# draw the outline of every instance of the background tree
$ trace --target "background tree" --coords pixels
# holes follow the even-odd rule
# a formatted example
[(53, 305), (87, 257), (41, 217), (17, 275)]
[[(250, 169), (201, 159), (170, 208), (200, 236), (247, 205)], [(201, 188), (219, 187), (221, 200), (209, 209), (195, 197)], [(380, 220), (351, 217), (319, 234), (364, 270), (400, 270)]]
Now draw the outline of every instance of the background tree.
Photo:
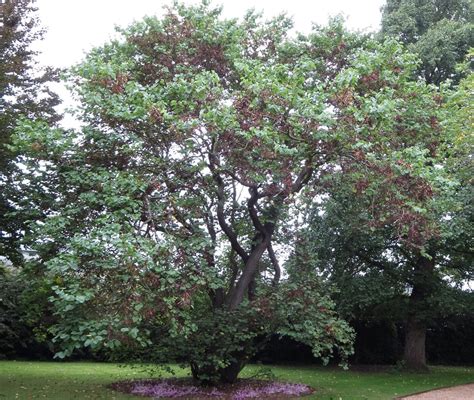
[[(472, 190), (472, 182), (467, 182), (460, 172), (469, 169), (464, 150), (472, 148), (465, 135), (455, 134), (449, 126), (454, 120), (445, 116), (433, 116), (433, 129), (439, 122), (443, 127), (442, 132), (438, 126), (439, 137), (420, 137), (420, 145), (412, 147), (417, 163), (408, 162), (408, 169), (403, 172), (406, 176), (413, 174), (413, 165), (417, 165), (418, 174), (424, 178), (415, 184), (434, 195), (416, 195), (410, 202), (418, 216), (407, 212), (394, 219), (395, 212), (403, 202), (398, 204), (388, 213), (387, 204), (393, 204), (377, 197), (374, 182), (368, 176), (357, 180), (344, 189), (338, 188), (324, 208), (326, 213), (323, 217), (313, 214), (312, 222), (316, 231), (329, 232), (325, 234), (316, 233), (313, 249), (321, 255), (320, 268), (329, 268), (333, 273), (332, 278), (340, 289), (339, 305), (360, 318), (375, 318), (384, 309), (383, 315), (393, 321), (405, 321), (405, 344), (404, 359), (409, 367), (426, 368), (425, 342), (427, 326), (436, 318), (465, 311), (453, 298), (466, 298), (457, 294), (443, 278), (450, 277), (450, 282), (468, 282), (472, 273), (472, 251), (468, 244), (472, 235), (468, 227), (471, 223), (469, 200), (464, 196)], [(403, 1), (388, 1), (383, 10), (382, 37), (395, 36), (422, 59), (417, 72), (428, 82), (439, 85), (448, 78), (456, 82), (468, 73), (469, 68), (457, 69), (456, 63), (463, 60), (472, 41), (472, 3), (462, 1)], [(402, 219), (411, 220), (412, 233), (419, 237), (417, 246), (406, 246), (405, 240), (410, 231), (402, 234), (395, 225)], [(449, 97), (449, 93), (442, 89), (451, 112), (460, 121), (465, 120), (469, 107), (465, 104), (458, 108)], [(398, 116), (393, 116), (400, 123), (401, 133), (411, 125), (413, 134), (419, 128), (415, 118), (408, 123)], [(352, 190), (356, 193), (369, 193), (368, 203), (350, 201)], [(397, 188), (393, 193), (388, 188), (381, 191), (387, 196), (401, 198)], [(432, 226), (423, 232), (414, 226), (426, 223)], [(395, 186), (408, 188), (403, 176)], [(453, 143), (459, 143), (460, 135), (465, 147), (462, 151)], [(399, 165), (406, 162), (407, 154), (400, 154)], [(362, 288), (364, 293), (354, 297), (346, 297), (347, 293), (359, 293)], [(413, 144), (408, 141), (403, 144), (407, 151)], [(325, 246), (335, 253), (324, 251)], [(464, 126), (464, 133), (472, 129)], [(427, 166), (419, 164), (424, 159)], [(385, 170), (393, 172), (393, 166)], [(437, 167), (439, 176), (433, 173)], [(410, 293), (409, 299), (404, 293)]]
[[(0, 37), (0, 294), (0, 312), (1, 316), (0, 325), (0, 357), (37, 356), (50, 356), (49, 341), (51, 337), (47, 330), (52, 320), (48, 298), (51, 294), (50, 284), (40, 269), (29, 270), (24, 268), (22, 239), (29, 233), (28, 224), (31, 220), (41, 220), (44, 215), (42, 209), (29, 207), (27, 189), (34, 181), (23, 181), (16, 179), (21, 167), (17, 162), (19, 153), (11, 147), (14, 129), (21, 118), (35, 119), (40, 118), (53, 124), (60, 119), (54, 108), (59, 102), (57, 95), (51, 91), (50, 84), (57, 79), (57, 71), (50, 69), (38, 69), (35, 58), (38, 54), (33, 49), (33, 43), (37, 40), (41, 40), (44, 32), (40, 27), (33, 1), (23, 0), (2, 2)], [(47, 208), (47, 204), (54, 200), (49, 193), (43, 193), (40, 200), (43, 210)]]
[(12, 272), (10, 268), (5, 267), (5, 272), (0, 278), (0, 359), (7, 358), (52, 358), (51, 337), (48, 330), (52, 323), (53, 317), (49, 311), (51, 308), (48, 303), (48, 297), (52, 296), (51, 284), (47, 279), (33, 278), (23, 273)]
[[(353, 181), (354, 175), (340, 174), (330, 198), (322, 205), (317, 205), (311, 215), (308, 237), (313, 238), (304, 251), (317, 253), (319, 257), (313, 264), (330, 276), (330, 280), (341, 290), (337, 302), (344, 316), (349, 318), (380, 321), (387, 319), (405, 325), (405, 341), (404, 360), (410, 368), (426, 368), (425, 340), (427, 328), (443, 318), (469, 314), (470, 296), (462, 294), (462, 286), (472, 280), (473, 269), (472, 248), (472, 163), (469, 156), (472, 152), (471, 106), (468, 100), (472, 78), (470, 74), (455, 91), (444, 91), (435, 96), (440, 101), (444, 92), (444, 106), (432, 115), (432, 135), (426, 136), (419, 131), (417, 143), (406, 141), (394, 153), (398, 158), (394, 166), (386, 165), (378, 177), (366, 172)], [(409, 127), (418, 126), (416, 120), (407, 121), (394, 114), (395, 120), (400, 122), (398, 139), (410, 129), (410, 135), (416, 135)], [(402, 219), (408, 222), (408, 231), (400, 230), (396, 227)]]
[(452, 79), (456, 84), (462, 76), (456, 69), (456, 64), (463, 61), (470, 47), (474, 46), (473, 25), (473, 3), (468, 0), (388, 0), (382, 11), (382, 26), (381, 33), (383, 37), (392, 36), (399, 39), (412, 51), (420, 56), (421, 62), (418, 72), (429, 83), (439, 84), (448, 79)]
[(22, 201), (21, 196), (21, 188), (12, 184), (12, 179), (15, 169), (13, 162), (16, 155), (9, 146), (14, 129), (20, 117), (24, 117), (32, 119), (40, 118), (52, 123), (58, 121), (59, 117), (54, 108), (59, 102), (57, 95), (50, 90), (49, 83), (57, 79), (57, 72), (51, 69), (40, 71), (35, 66), (35, 58), (37, 54), (32, 48), (32, 42), (41, 39), (44, 32), (40, 29), (33, 5), (33, 1), (27, 0), (6, 1), (2, 6), (3, 23), (0, 29), (0, 255), (5, 256), (16, 265), (22, 264), (23, 259), (20, 249), (20, 240), (27, 228), (25, 222), (33, 217), (28, 210), (18, 213), (15, 204)]

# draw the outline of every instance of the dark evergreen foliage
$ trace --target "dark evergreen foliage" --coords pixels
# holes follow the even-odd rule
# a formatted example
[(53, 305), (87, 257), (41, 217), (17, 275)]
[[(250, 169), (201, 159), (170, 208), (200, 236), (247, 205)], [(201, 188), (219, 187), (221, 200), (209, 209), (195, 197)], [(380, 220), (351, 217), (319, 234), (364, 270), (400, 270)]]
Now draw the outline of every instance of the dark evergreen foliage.
[(5, 256), (16, 265), (20, 265), (23, 259), (20, 249), (20, 240), (27, 228), (25, 222), (33, 216), (28, 213), (18, 213), (15, 204), (24, 200), (21, 191), (21, 187), (14, 186), (11, 179), (15, 169), (13, 162), (17, 154), (9, 147), (16, 124), (20, 117), (31, 119), (41, 118), (51, 123), (57, 122), (59, 117), (54, 107), (59, 104), (58, 96), (52, 92), (49, 83), (56, 81), (58, 76), (58, 71), (49, 68), (45, 69), (37, 69), (35, 59), (37, 53), (32, 46), (33, 42), (42, 39), (44, 32), (40, 27), (33, 1), (29, 0), (9, 1), (3, 5), (3, 26), (0, 30), (0, 256)]

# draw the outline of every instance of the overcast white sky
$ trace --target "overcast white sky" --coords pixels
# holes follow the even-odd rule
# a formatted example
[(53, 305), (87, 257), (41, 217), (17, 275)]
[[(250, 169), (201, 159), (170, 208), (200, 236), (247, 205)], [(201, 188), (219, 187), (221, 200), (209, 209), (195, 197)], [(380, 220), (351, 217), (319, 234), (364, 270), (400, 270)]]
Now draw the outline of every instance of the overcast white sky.
[[(163, 5), (171, 4), (171, 1), (161, 0), (37, 0), (41, 22), (48, 30), (45, 40), (39, 45), (42, 52), (41, 63), (47, 64), (59, 67), (66, 67), (81, 60), (85, 52), (94, 46), (100, 45), (113, 35), (115, 25), (124, 26), (141, 19), (145, 15), (160, 15)], [(227, 17), (238, 17), (243, 15), (246, 10), (253, 8), (263, 11), (266, 16), (273, 16), (284, 11), (294, 19), (296, 31), (306, 32), (310, 29), (312, 21), (323, 25), (329, 17), (342, 13), (347, 17), (347, 25), (353, 29), (360, 29), (377, 30), (380, 22), (380, 9), (385, 0), (262, 0), (258, 1), (246, 0), (216, 0), (213, 4), (223, 4), (223, 14)], [(196, 1), (185, 0), (185, 3), (196, 3)]]

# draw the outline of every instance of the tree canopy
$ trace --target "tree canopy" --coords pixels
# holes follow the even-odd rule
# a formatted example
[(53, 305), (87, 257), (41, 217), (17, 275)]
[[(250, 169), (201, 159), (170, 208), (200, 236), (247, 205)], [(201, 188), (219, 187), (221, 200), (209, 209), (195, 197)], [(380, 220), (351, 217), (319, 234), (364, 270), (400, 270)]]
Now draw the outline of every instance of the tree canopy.
[[(425, 345), (426, 330), (437, 319), (469, 312), (465, 302), (459, 301), (469, 297), (459, 295), (462, 288), (472, 280), (472, 208), (471, 201), (472, 183), (469, 178), (472, 174), (472, 133), (468, 87), (473, 87), (467, 64), (464, 72), (467, 76), (454, 91), (442, 84), (437, 98), (443, 105), (438, 110), (433, 126), (437, 136), (419, 136), (416, 143), (403, 142), (404, 151), (398, 153), (398, 166), (406, 166), (399, 176), (393, 167), (387, 167), (384, 174), (361, 173), (357, 175), (341, 173), (332, 187), (330, 196), (321, 204), (316, 204), (308, 215), (309, 229), (304, 233), (307, 237), (303, 252), (315, 254), (313, 265), (328, 276), (339, 289), (336, 301), (345, 318), (369, 321), (391, 321), (405, 326), (405, 361), (409, 367), (426, 368)], [(403, 201), (399, 189), (413, 193)], [(401, 219), (405, 221), (402, 225), (406, 231), (396, 228)], [(416, 123), (412, 121), (406, 126), (415, 127)], [(383, 153), (378, 149), (376, 153), (379, 158)]]
[[(309, 255), (299, 252), (299, 262), (286, 265), (289, 275), (280, 267), (286, 253), (298, 251), (307, 208), (329, 193), (332, 184), (341, 177), (360, 192), (371, 193), (370, 226), (392, 224), (406, 247), (420, 249), (436, 235), (431, 209), (424, 207), (433, 197), (432, 178), (440, 184), (446, 183), (429, 163), (440, 145), (441, 124), (445, 115), (443, 94), (421, 81), (412, 81), (417, 60), (392, 39), (382, 43), (347, 32), (336, 20), (326, 28), (315, 27), (312, 34), (289, 38), (290, 21), (283, 16), (264, 22), (254, 13), (248, 13), (242, 21), (221, 19), (220, 10), (205, 3), (194, 8), (177, 4), (161, 18), (148, 18), (120, 31), (122, 37), (90, 52), (84, 61), (70, 72), (70, 81), (81, 104), (78, 114), (84, 126), (79, 131), (56, 129), (41, 121), (23, 120), (13, 141), (24, 169), (16, 178), (27, 183), (24, 189), (29, 208), (42, 212), (46, 219), (32, 224), (31, 246), (38, 250), (37, 268), (47, 268), (55, 282), (56, 339), (62, 346), (61, 358), (81, 347), (116, 349), (140, 345), (158, 361), (186, 360), (199, 381), (232, 381), (260, 345), (275, 331), (312, 346), (313, 354), (327, 359), (335, 350), (343, 361), (351, 351), (352, 330), (335, 313), (329, 290), (311, 267)], [(44, 204), (43, 193), (54, 194), (55, 201)]]
[(382, 9), (382, 27), (381, 32), (383, 36), (394, 36), (403, 42), (410, 50), (419, 55), (421, 62), (418, 73), (429, 83), (439, 84), (447, 79), (452, 79), (457, 83), (462, 76), (456, 69), (456, 64), (463, 61), (470, 47), (474, 46), (473, 27), (473, 3), (468, 0), (387, 0), (386, 4)]
[(7, 257), (10, 261), (17, 265), (21, 264), (23, 259), (20, 250), (20, 240), (27, 228), (25, 223), (31, 216), (27, 209), (23, 214), (16, 214), (15, 203), (21, 202), (21, 190), (18, 186), (14, 187), (12, 177), (15, 168), (12, 162), (16, 155), (11, 146), (11, 137), (17, 122), (21, 116), (32, 119), (41, 119), (50, 123), (56, 122), (59, 118), (54, 108), (59, 102), (57, 95), (52, 92), (48, 84), (57, 79), (57, 72), (51, 69), (41, 70), (35, 67), (34, 59), (37, 54), (31, 46), (34, 41), (42, 38), (43, 32), (39, 27), (39, 23), (32, 2), (28, 0), (11, 1), (1, 5), (2, 9), (3, 23), (0, 29), (0, 254)]

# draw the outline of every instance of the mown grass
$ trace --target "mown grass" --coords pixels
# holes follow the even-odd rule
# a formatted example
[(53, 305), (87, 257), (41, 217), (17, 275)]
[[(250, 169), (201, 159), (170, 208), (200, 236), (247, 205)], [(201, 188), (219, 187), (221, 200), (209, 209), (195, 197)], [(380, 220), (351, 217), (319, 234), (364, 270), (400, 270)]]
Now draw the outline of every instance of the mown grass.
[[(119, 380), (145, 378), (150, 377), (137, 369), (123, 368), (115, 364), (82, 362), (28, 362), (0, 361), (0, 399), (48, 399), (57, 400), (80, 399), (140, 399), (136, 397), (118, 393), (108, 389), (105, 385)], [(316, 388), (316, 392), (306, 399), (329, 400), (387, 400), (402, 395), (442, 387), (474, 382), (474, 367), (432, 367), (430, 373), (420, 374), (387, 371), (383, 372), (375, 372), (345, 371), (337, 369), (308, 366), (276, 366), (271, 369), (279, 380), (304, 383)], [(255, 375), (258, 370), (257, 366), (249, 366), (243, 372), (242, 377)], [(177, 376), (186, 375), (187, 371), (176, 368)]]

